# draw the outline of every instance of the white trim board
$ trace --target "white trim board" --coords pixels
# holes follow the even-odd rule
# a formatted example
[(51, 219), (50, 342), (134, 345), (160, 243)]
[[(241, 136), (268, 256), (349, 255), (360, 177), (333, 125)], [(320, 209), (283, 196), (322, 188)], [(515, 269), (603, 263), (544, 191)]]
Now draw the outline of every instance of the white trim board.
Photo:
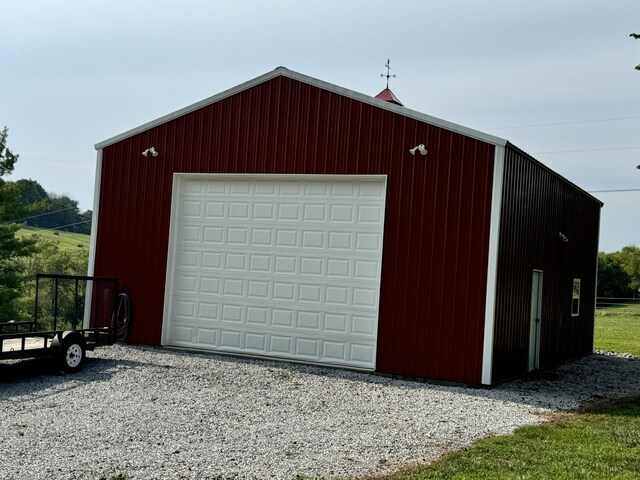
[[(102, 149), (98, 149), (97, 153), (94, 186), (94, 196), (91, 228), (89, 254), (87, 276), (94, 276), (95, 266), (96, 248), (98, 225), (99, 206), (102, 166)], [(92, 296), (92, 290), (93, 282), (87, 282), (85, 299), (86, 297), (83, 321), (84, 328), (89, 328)]]
[(161, 346), (167, 345), (169, 337), (168, 335), (169, 323), (172, 306), (172, 301), (173, 283), (174, 275), (173, 268), (177, 243), (176, 239), (176, 235), (178, 207), (178, 199), (180, 195), (181, 178), (197, 178), (201, 176), (196, 174), (191, 175), (178, 173), (173, 173), (170, 214), (168, 245), (165, 284), (164, 302), (161, 341)]
[(500, 226), (500, 222), (502, 203), (502, 196), (504, 177), (505, 147), (496, 146), (494, 162), (494, 170), (490, 224), (489, 245), (487, 273), (483, 351), (481, 383), (485, 385), (492, 385), (492, 369), (494, 340), (497, 269)]
[(599, 262), (598, 258), (599, 246), (600, 244), (599, 239), (601, 220), (601, 215), (602, 209), (600, 209), (598, 213), (599, 213), (598, 218), (598, 235), (596, 239), (596, 251), (595, 260), (596, 262), (594, 279), (596, 279), (596, 284), (594, 287), (594, 302), (593, 315), (594, 323), (593, 321), (592, 342), (592, 350), (595, 338), (595, 320), (597, 300), (597, 282), (599, 267)]

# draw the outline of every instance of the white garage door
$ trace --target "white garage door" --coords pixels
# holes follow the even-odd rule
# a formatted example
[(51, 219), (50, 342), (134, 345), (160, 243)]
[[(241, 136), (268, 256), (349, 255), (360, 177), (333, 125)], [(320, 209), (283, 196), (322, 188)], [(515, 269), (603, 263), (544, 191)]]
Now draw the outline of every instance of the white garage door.
[(375, 362), (386, 183), (385, 176), (275, 176), (217, 175), (199, 176), (177, 174), (174, 182), (171, 233), (163, 337), (165, 345), (281, 358), (373, 369)]

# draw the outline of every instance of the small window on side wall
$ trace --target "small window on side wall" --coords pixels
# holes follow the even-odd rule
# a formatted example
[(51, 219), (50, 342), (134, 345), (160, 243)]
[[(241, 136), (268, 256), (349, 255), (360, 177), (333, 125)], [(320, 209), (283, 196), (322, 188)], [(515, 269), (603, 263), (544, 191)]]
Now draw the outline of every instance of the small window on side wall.
[(579, 316), (580, 302), (581, 279), (577, 278), (574, 278), (573, 281), (572, 297), (571, 310), (571, 316)]

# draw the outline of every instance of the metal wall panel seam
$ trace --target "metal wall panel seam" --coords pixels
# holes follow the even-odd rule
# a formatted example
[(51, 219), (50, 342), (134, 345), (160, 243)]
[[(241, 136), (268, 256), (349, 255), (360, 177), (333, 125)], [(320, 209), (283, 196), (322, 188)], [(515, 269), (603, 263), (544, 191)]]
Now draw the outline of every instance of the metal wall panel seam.
[[(393, 287), (385, 285), (385, 289), (393, 293), (391, 298), (399, 298), (398, 288), (400, 282), (398, 281), (399, 265), (402, 251), (399, 247), (402, 237), (401, 219), (405, 197), (408, 193), (402, 188), (404, 177), (404, 162), (395, 160), (393, 153), (393, 143), (396, 127), (392, 116), (387, 123), (388, 116), (386, 111), (380, 112), (381, 120), (381, 130), (384, 130), (384, 125), (388, 124), (386, 135), (389, 140), (383, 145), (389, 150), (383, 158), (388, 159), (389, 165), (387, 169), (392, 183), (396, 185), (395, 194), (390, 203), (394, 210), (394, 228), (392, 232), (389, 223), (385, 222), (384, 230), (393, 234), (386, 236), (392, 238), (388, 245), (383, 245), (383, 260), (390, 257), (393, 251), (393, 256), (391, 262), (393, 274), (390, 278), (394, 278)], [(388, 344), (392, 353), (392, 369), (401, 371), (404, 360), (403, 346), (404, 336), (404, 330), (399, 333), (397, 318), (404, 318), (403, 314), (386, 317), (390, 319), (388, 327), (391, 333)], [(406, 288), (404, 296), (401, 309), (406, 309)], [(402, 352), (394, 356), (393, 352)]]
[[(467, 352), (467, 346), (469, 339), (469, 330), (468, 326), (463, 324), (462, 329), (465, 332), (459, 340), (460, 350), (457, 354), (458, 359), (457, 364), (453, 361), (452, 371), (456, 376), (460, 376), (466, 380), (467, 364), (468, 359)], [(467, 201), (473, 205), (475, 197), (476, 185), (476, 172), (478, 161), (478, 142), (473, 139), (472, 146), (467, 148), (472, 152), (471, 157), (473, 160), (469, 168), (470, 172), (467, 176), (470, 177), (471, 190), (467, 192)], [(461, 285), (467, 285), (469, 282), (469, 274), (471, 267), (471, 251), (472, 241), (469, 237), (466, 241), (466, 247), (464, 255), (463, 280)], [(459, 318), (469, 319), (469, 296), (467, 296), (467, 301), (460, 306), (462, 311)], [(472, 219), (470, 214), (465, 220), (463, 226), (468, 228), (468, 232), (473, 232)], [(471, 212), (471, 208), (460, 208), (463, 213)], [(464, 191), (464, 185), (461, 191), (461, 206), (462, 204), (462, 191)], [(458, 232), (460, 232), (460, 220), (459, 222)], [(454, 332), (456, 330), (454, 323)], [(454, 322), (456, 318), (454, 315)]]
[[(452, 223), (454, 231), (455, 244), (452, 261), (448, 263), (453, 266), (450, 273), (452, 277), (450, 283), (453, 287), (453, 290), (457, 292), (458, 275), (460, 272), (460, 257), (461, 221), (463, 214), (463, 199), (465, 176), (465, 137), (461, 137), (456, 141), (460, 144), (456, 148), (459, 152), (459, 157), (463, 160), (459, 163), (455, 178), (460, 181), (452, 195), (455, 207), (455, 216)], [(449, 324), (450, 336), (448, 344), (447, 376), (451, 376), (454, 371), (456, 371), (455, 366), (456, 359), (463, 356), (460, 352), (455, 352), (454, 346), (457, 342), (455, 336), (456, 328), (457, 310), (460, 304), (454, 301), (450, 312), (451, 318)], [(464, 334), (459, 341), (464, 342)], [(454, 151), (452, 148), (452, 154), (455, 159)], [(460, 329), (466, 332), (466, 328)]]
[(485, 322), (483, 348), (482, 375), (482, 384), (490, 385), (492, 381), (492, 372), (494, 337), (495, 321), (498, 256), (498, 251), (500, 236), (500, 221), (502, 205), (502, 195), (505, 166), (505, 146), (495, 146), (494, 175), (492, 194), (492, 201), (489, 240), (489, 249), (487, 275), (487, 287), (485, 309)]
[[(418, 295), (427, 298), (429, 288), (425, 288), (425, 284), (430, 283), (430, 270), (423, 267), (428, 261), (430, 253), (427, 249), (428, 244), (425, 239), (429, 232), (425, 225), (433, 216), (426, 215), (430, 206), (434, 203), (429, 201), (430, 195), (434, 190), (428, 188), (430, 179), (428, 174), (432, 169), (425, 165), (419, 182), (421, 186), (421, 199), (419, 203), (419, 211), (422, 215), (420, 218), (420, 231), (419, 235), (420, 243), (419, 256), (415, 266), (419, 272), (417, 289)], [(416, 329), (414, 333), (415, 350), (414, 359), (414, 367), (416, 375), (424, 377), (426, 374), (426, 324), (428, 320), (428, 302), (422, 301), (418, 309), (419, 320), (416, 324)], [(416, 141), (422, 138), (426, 140), (427, 145), (430, 131), (429, 125), (421, 125), (417, 122), (415, 122), (414, 137)], [(423, 136), (417, 133), (422, 130), (424, 130)]]
[[(439, 285), (443, 286), (448, 284), (446, 283), (448, 271), (447, 267), (449, 250), (447, 243), (447, 234), (449, 230), (451, 222), (450, 216), (451, 208), (452, 170), (455, 167), (452, 165), (454, 136), (453, 132), (446, 132), (445, 141), (444, 143), (448, 145), (447, 154), (446, 182), (444, 182), (443, 206), (441, 210), (443, 214), (442, 218), (443, 222), (440, 226), (444, 236), (441, 236), (441, 257), (439, 264), (441, 265), (439, 281)], [(446, 300), (445, 295), (445, 289), (440, 287), (438, 303), (436, 302), (438, 309), (438, 334), (436, 364), (436, 378), (441, 378), (443, 366), (443, 351), (447, 351), (450, 345), (443, 345), (443, 330), (446, 335), (445, 327), (447, 323), (444, 318), (444, 314), (445, 310), (444, 305)]]
[[(386, 158), (397, 160), (389, 167), (397, 186), (397, 201), (394, 205), (396, 222), (395, 226), (393, 243), (387, 247), (387, 252), (392, 246), (395, 256), (393, 262), (394, 267), (393, 298), (402, 300), (395, 307), (396, 313), (392, 326), (393, 338), (392, 349), (396, 352), (394, 368), (403, 369), (405, 355), (404, 322), (397, 322), (397, 318), (406, 319), (407, 296), (406, 275), (399, 276), (400, 272), (406, 272), (406, 266), (401, 264), (405, 254), (410, 247), (402, 242), (408, 238), (410, 234), (402, 235), (403, 216), (407, 210), (408, 199), (410, 192), (403, 187), (406, 180), (405, 163), (402, 158), (395, 159), (393, 155), (395, 135), (395, 122), (391, 121), (390, 131), (387, 131), (389, 140), (386, 146), (389, 150)], [(385, 112), (382, 117), (386, 117)]]
[(297, 92), (298, 97), (297, 106), (295, 114), (295, 120), (297, 127), (297, 131), (295, 136), (296, 144), (296, 158), (305, 159), (301, 169), (301, 173), (307, 173), (309, 161), (308, 148), (305, 138), (309, 138), (309, 104), (310, 90), (306, 89), (302, 90)]
[(289, 127), (291, 95), (291, 80), (283, 77), (280, 81), (280, 92), (282, 93), (279, 100), (279, 106), (282, 111), (287, 113), (281, 117), (281, 118), (277, 125), (278, 131), (278, 147), (276, 152), (278, 164), (280, 167), (278, 171), (289, 171), (291, 159), (288, 155), (289, 145), (290, 141), (289, 136)]
[[(409, 364), (409, 371), (414, 375), (419, 372), (418, 353), (420, 349), (418, 333), (419, 324), (423, 322), (423, 304), (419, 303), (418, 304), (414, 314), (414, 320), (411, 326), (410, 338), (414, 345), (410, 353), (411, 359), (409, 360), (405, 358), (405, 365)], [(417, 175), (415, 169), (415, 163), (418, 159), (413, 156), (414, 164), (413, 183), (412, 188), (414, 196), (414, 201), (417, 206), (415, 210), (419, 213), (424, 213), (425, 182), (424, 178), (427, 170), (426, 165), (422, 170), (422, 176)], [(414, 287), (416, 292), (414, 295), (419, 298), (422, 294), (422, 289), (421, 287), (423, 275), (420, 269), (424, 253), (423, 248), (418, 248), (417, 256), (412, 270), (414, 277), (411, 282)], [(414, 140), (419, 137), (417, 133), (418, 127), (418, 122), (411, 122), (412, 126), (407, 126), (405, 121), (403, 144), (412, 140), (407, 138), (407, 130), (411, 131), (410, 135)], [(424, 222), (424, 217), (419, 217), (420, 221), (416, 226), (417, 232), (415, 236), (418, 245), (423, 246)], [(417, 214), (414, 218), (418, 218)]]
[[(400, 213), (400, 218), (407, 218), (399, 225), (408, 224), (408, 229), (405, 242), (407, 252), (415, 252), (417, 244), (415, 230), (417, 226), (415, 221), (416, 201), (416, 188), (417, 162), (423, 160), (407, 154), (406, 145), (412, 141), (407, 138), (407, 117), (402, 117), (396, 120), (400, 125), (398, 137), (401, 141), (396, 150), (401, 151), (403, 184), (407, 184), (405, 200), (405, 206)], [(400, 338), (404, 339), (403, 344), (411, 347), (403, 348), (402, 369), (413, 374), (414, 369), (416, 349), (418, 348), (415, 335), (407, 336), (408, 331), (419, 321), (418, 314), (418, 296), (416, 292), (417, 281), (415, 277), (417, 273), (413, 267), (416, 257), (407, 255), (405, 259), (406, 266), (402, 281), (405, 287), (402, 292), (405, 299), (403, 303), (403, 316), (406, 320), (401, 322), (402, 326)], [(401, 283), (398, 278), (396, 284)]]
[(316, 172), (318, 169), (319, 134), (318, 136), (321, 114), (320, 91), (311, 91), (309, 97), (309, 108), (308, 113), (310, 128), (309, 127), (310, 137), (307, 141), (311, 141), (312, 145), (310, 156), (310, 167), (309, 172)]
[[(435, 280), (434, 269), (435, 263), (434, 259), (437, 255), (433, 254), (437, 251), (436, 242), (437, 218), (438, 205), (437, 203), (438, 193), (437, 189), (440, 172), (440, 162), (436, 161), (433, 176), (433, 187), (431, 190), (433, 193), (433, 197), (431, 215), (431, 231), (429, 263), (428, 276), (429, 274), (429, 296), (430, 300), (428, 308), (429, 320), (429, 324), (427, 325), (425, 338), (426, 348), (425, 362), (426, 376), (432, 375), (432, 366), (431, 359), (435, 350), (430, 343), (435, 329), (440, 326), (435, 324), (440, 321), (433, 313), (434, 304), (433, 300), (434, 294), (432, 285), (436, 284)], [(443, 130), (437, 128), (437, 141), (433, 142), (436, 146), (436, 151), (440, 151), (441, 138)]]

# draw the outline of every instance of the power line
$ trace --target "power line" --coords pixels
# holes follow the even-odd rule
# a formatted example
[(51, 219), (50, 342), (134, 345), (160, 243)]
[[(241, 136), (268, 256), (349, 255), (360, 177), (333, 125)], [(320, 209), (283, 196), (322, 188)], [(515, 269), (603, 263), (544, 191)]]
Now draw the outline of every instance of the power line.
[(553, 123), (530, 124), (526, 125), (508, 126), (485, 128), (482, 130), (505, 130), (509, 129), (532, 128), (558, 126), (581, 124), (596, 123), (614, 121), (628, 120), (635, 119), (640, 119), (640, 116), (628, 116), (626, 117), (615, 117), (600, 119), (592, 119), (576, 121), (559, 122)]
[(640, 146), (631, 146), (627, 147), (615, 147), (599, 148), (587, 149), (565, 150), (552, 151), (536, 152), (532, 152), (532, 155), (548, 154), (569, 153), (593, 152), (600, 151), (626, 150), (640, 149)]
[(55, 211), (47, 212), (30, 216), (6, 222), (4, 223), (14, 223), (20, 221), (27, 220), (38, 217), (57, 213), (73, 209), (75, 209), (78, 207), (69, 207)]
[[(82, 224), (91, 222), (93, 220), (85, 220), (78, 222), (74, 223), (50, 228), (44, 228), (36, 227), (40, 230), (50, 231), (51, 230), (59, 230), (68, 227)], [(76, 233), (74, 232), (68, 232), (71, 233)]]

